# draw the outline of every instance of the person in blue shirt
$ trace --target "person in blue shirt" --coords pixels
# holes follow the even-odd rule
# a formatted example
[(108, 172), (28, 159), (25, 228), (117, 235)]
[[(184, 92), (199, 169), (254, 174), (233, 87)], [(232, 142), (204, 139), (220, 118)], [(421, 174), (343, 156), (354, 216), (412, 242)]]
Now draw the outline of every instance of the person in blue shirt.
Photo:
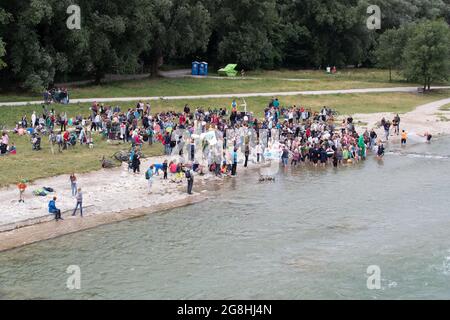
[(159, 171), (163, 171), (163, 164), (154, 164), (154, 171), (156, 175), (159, 175)]
[(232, 111), (237, 111), (237, 103), (235, 99), (233, 99), (231, 106), (232, 107)]
[(238, 159), (237, 148), (234, 148), (234, 150), (231, 155), (232, 157), (232, 171), (231, 175), (234, 176), (236, 176), (237, 167)]
[(273, 101), (273, 106), (276, 108), (280, 107), (279, 106), (279, 102), (278, 98), (275, 98), (274, 103)]
[(60, 209), (57, 209), (56, 204), (57, 197), (53, 197), (53, 200), (50, 201), (48, 205), (48, 207), (49, 213), (54, 214), (55, 214), (55, 219), (56, 221), (61, 220), (63, 220), (62, 216), (61, 218), (61, 213)]

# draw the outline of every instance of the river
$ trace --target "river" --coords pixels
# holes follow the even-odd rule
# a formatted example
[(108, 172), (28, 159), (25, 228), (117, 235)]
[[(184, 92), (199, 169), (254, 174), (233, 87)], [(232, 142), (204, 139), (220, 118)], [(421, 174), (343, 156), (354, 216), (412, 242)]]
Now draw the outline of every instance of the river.
[[(384, 161), (378, 161), (372, 156), (358, 165), (336, 169), (303, 167), (279, 172), (275, 182), (259, 183), (257, 174), (238, 169), (239, 178), (225, 182), (220, 189), (214, 188), (208, 201), (181, 208), (109, 225), (0, 253), (0, 298), (5, 299), (450, 299), (450, 158), (450, 138), (440, 138), (429, 145), (422, 143), (404, 148), (397, 147), (386, 155)], [(80, 266), (81, 274), (81, 289), (69, 290), (66, 285), (68, 265)], [(378, 289), (368, 290), (368, 266), (378, 266), (382, 285)]]

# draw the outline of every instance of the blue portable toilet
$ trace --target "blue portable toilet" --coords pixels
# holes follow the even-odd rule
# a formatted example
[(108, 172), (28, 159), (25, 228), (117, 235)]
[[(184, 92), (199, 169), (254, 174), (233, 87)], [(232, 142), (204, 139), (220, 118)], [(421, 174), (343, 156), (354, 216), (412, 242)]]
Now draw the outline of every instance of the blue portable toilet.
[(199, 75), (199, 62), (195, 61), (193, 62), (192, 63), (192, 75)]
[(205, 74), (205, 67), (204, 63), (199, 63), (198, 71), (198, 75), (200, 76), (204, 76)]
[(208, 64), (209, 63), (205, 62), (200, 63), (204, 66), (204, 70), (203, 75), (206, 76), (208, 75)]

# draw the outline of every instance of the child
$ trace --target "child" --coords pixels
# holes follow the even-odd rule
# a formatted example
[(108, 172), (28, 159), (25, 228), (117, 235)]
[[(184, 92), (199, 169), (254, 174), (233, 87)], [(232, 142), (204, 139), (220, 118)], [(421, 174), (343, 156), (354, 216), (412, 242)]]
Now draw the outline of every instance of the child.
[(9, 153), (13, 155), (16, 155), (16, 148), (14, 143), (12, 143), (9, 149)]
[(163, 163), (162, 168), (163, 174), (164, 172), (163, 179), (166, 180), (167, 180), (168, 164), (167, 160), (166, 159)]
[(377, 158), (380, 159), (384, 156), (385, 150), (384, 145), (381, 143), (379, 143), (377, 153)]
[(225, 161), (222, 165), (221, 170), (221, 174), (228, 176), (228, 167)]
[(402, 130), (401, 139), (401, 143), (402, 145), (406, 145), (407, 139), (407, 132), (404, 131), (406, 130)]
[(23, 196), (23, 194), (27, 187), (26, 182), (26, 180), (20, 180), (22, 181), (18, 184), (19, 194), (19, 203), (24, 203)]

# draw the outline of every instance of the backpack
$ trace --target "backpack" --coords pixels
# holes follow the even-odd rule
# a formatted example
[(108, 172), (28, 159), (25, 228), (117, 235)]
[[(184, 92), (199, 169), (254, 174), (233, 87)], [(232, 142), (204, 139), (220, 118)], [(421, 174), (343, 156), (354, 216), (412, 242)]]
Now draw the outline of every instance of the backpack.
[(38, 189), (34, 191), (33, 190), (33, 194), (36, 196), (46, 196), (47, 194), (48, 193), (44, 190), (42, 189)]
[(185, 176), (187, 179), (191, 179), (191, 174), (190, 170), (186, 170), (188, 171), (185, 171)]
[(149, 180), (150, 179), (150, 175), (149, 171), (150, 169), (146, 171), (145, 176), (146, 180)]

